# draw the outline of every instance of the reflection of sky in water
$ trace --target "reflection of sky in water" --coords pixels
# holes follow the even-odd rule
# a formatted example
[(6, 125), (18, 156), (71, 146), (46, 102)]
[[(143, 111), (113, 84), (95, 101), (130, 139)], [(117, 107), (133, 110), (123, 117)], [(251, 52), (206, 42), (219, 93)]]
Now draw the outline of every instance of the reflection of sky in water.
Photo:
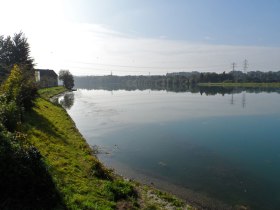
[(94, 113), (95, 117), (104, 119), (122, 124), (157, 123), (161, 123), (186, 119), (191, 119), (201, 117), (216, 116), (268, 114), (278, 113), (280, 100), (277, 93), (273, 94), (262, 93), (258, 94), (246, 94), (246, 107), (242, 107), (243, 101), (243, 94), (238, 94), (234, 95), (234, 104), (231, 104), (232, 95), (223, 95), (207, 96), (198, 94), (186, 93), (176, 93), (161, 91), (115, 91), (91, 90), (78, 90), (75, 94), (75, 100), (77, 100), (69, 113), (75, 116), (85, 116), (85, 117)]
[(68, 111), (79, 129), (90, 144), (100, 146), (111, 154), (99, 156), (110, 165), (110, 159), (152, 176), (159, 177), (168, 181), (174, 183), (228, 202), (254, 205), (263, 208), (272, 209), (280, 203), (280, 195), (278, 191), (280, 183), (277, 179), (280, 175), (279, 128), (280, 118), (280, 98), (278, 93), (243, 93), (232, 95), (218, 95), (210, 96), (188, 93), (177, 93), (161, 91), (126, 91), (78, 90), (75, 94), (75, 103)]

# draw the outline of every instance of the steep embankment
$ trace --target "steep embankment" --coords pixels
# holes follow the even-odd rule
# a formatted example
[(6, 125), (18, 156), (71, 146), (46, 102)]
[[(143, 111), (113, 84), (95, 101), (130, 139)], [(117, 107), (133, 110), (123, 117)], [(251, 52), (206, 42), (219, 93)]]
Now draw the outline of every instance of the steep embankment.
[(39, 90), (40, 96), (36, 101), (36, 105), (31, 112), (26, 115), (26, 119), (25, 128), (28, 135), (28, 141), (36, 147), (40, 152), (49, 169), (49, 172), (62, 198), (63, 202), (67, 209), (179, 209), (186, 209), (190, 207), (174, 197), (151, 188), (133, 182), (125, 181), (121, 178), (116, 176), (109, 170), (104, 167), (94, 155), (92, 150), (86, 142), (75, 126), (75, 124), (67, 113), (60, 105), (56, 105), (50, 102), (49, 98), (66, 90), (61, 87), (53, 88)]

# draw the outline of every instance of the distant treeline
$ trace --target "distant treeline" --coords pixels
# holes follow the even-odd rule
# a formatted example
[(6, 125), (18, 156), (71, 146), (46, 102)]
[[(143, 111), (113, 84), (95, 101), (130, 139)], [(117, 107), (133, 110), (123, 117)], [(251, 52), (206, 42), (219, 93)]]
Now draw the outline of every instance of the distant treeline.
[(251, 71), (247, 73), (244, 73), (240, 71), (232, 71), (228, 73), (222, 72), (224, 73), (206, 72), (208, 73), (190, 72), (186, 72), (170, 73), (165, 75), (149, 76), (115, 76), (111, 75), (105, 76), (93, 76), (75, 77), (76, 87), (96, 85), (100, 86), (104, 85), (108, 86), (108, 84), (127, 87), (137, 87), (137, 89), (148, 86), (156, 89), (164, 87), (164, 89), (168, 89), (173, 86), (180, 87), (184, 87), (192, 85), (196, 85), (198, 83), (219, 83), (224, 82), (228, 83), (243, 82), (266, 83), (280, 82), (280, 71), (276, 72), (271, 72)]
[(200, 77), (199, 82), (248, 82), (265, 83), (280, 82), (280, 71), (276, 72), (268, 71), (270, 72), (253, 71), (247, 72), (249, 73), (244, 73), (240, 71), (230, 71), (232, 72), (219, 74), (213, 73), (206, 73), (200, 74)]
[[(176, 82), (176, 80), (171, 80), (169, 76), (151, 76), (149, 81), (146, 76), (88, 76), (78, 77), (74, 77), (75, 81), (75, 87), (82, 89), (99, 89), (111, 91), (118, 90), (125, 90), (129, 91), (140, 90), (148, 90), (146, 89), (155, 90), (163, 90), (173, 92), (188, 92), (204, 94), (209, 95), (222, 94), (226, 94), (239, 93), (243, 91), (256, 93), (265, 92), (276, 92), (280, 93), (280, 88), (272, 87), (227, 87), (217, 86), (219, 87), (198, 86), (195, 84), (189, 84), (185, 82)], [(169, 78), (168, 82), (166, 82), (167, 78)]]

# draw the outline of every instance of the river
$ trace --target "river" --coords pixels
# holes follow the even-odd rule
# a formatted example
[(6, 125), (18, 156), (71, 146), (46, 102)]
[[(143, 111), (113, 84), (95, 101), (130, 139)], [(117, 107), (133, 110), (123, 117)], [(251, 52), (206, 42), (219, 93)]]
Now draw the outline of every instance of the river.
[(241, 89), (219, 90), (208, 88), (206, 90), (173, 92), (164, 90), (128, 90), (80, 89), (59, 98), (60, 102), (66, 109), (89, 144), (98, 148), (100, 152), (99, 159), (106, 165), (114, 169), (121, 175), (158, 186), (158, 187), (172, 192), (195, 203), (202, 203), (213, 208), (220, 208), (224, 204), (239, 208), (243, 206), (254, 209), (278, 209), (280, 205), (280, 113), (280, 89), (267, 90)]

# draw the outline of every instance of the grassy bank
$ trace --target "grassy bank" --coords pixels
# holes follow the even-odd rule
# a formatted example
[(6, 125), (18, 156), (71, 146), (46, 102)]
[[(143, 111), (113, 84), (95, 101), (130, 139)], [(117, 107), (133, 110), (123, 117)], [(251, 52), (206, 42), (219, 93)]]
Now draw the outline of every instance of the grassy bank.
[(207, 86), (212, 87), (210, 86), (217, 87), (273, 87), (275, 88), (280, 87), (280, 83), (249, 83), (243, 82), (245, 83), (198, 83), (198, 86)]
[(28, 135), (28, 141), (38, 149), (47, 165), (50, 174), (57, 189), (60, 194), (64, 206), (68, 209), (166, 209), (191, 209), (185, 203), (170, 195), (136, 183), (135, 182), (125, 181), (122, 178), (115, 175), (111, 171), (104, 167), (94, 155), (92, 150), (77, 129), (74, 123), (68, 114), (61, 106), (53, 104), (47, 99), (66, 90), (62, 86), (55, 88), (43, 89), (39, 91), (40, 97), (36, 99), (35, 106), (31, 112), (26, 114), (25, 130)]

